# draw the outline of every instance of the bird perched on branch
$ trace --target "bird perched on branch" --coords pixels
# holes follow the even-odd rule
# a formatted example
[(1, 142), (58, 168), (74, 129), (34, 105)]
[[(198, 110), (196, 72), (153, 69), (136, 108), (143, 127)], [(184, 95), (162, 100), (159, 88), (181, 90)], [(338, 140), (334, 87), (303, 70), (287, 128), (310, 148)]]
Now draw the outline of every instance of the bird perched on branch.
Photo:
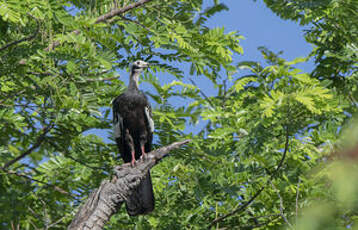
[[(153, 137), (154, 125), (152, 117), (151, 107), (145, 94), (139, 90), (138, 81), (141, 72), (149, 66), (149, 64), (141, 60), (136, 60), (131, 66), (129, 85), (126, 91), (113, 100), (112, 104), (113, 108), (113, 120), (114, 136), (119, 150), (124, 162), (130, 162), (133, 167), (136, 161), (141, 158), (145, 158), (147, 153), (151, 151), (151, 146)], [(151, 179), (149, 170), (147, 176), (141, 183), (133, 194), (126, 202), (127, 213), (132, 216), (150, 213), (154, 208), (154, 197)]]

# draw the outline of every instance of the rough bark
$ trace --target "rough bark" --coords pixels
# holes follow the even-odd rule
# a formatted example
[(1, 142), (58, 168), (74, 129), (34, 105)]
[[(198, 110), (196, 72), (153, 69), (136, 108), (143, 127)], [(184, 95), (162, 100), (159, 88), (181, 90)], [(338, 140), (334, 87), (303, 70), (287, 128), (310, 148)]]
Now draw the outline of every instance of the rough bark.
[(105, 180), (101, 183), (100, 187), (91, 193), (85, 203), (80, 208), (68, 228), (68, 230), (80, 229), (83, 230), (101, 230), (114, 213), (115, 215), (121, 206), (145, 177), (149, 169), (153, 167), (156, 164), (172, 150), (177, 148), (187, 143), (191, 140), (184, 140), (186, 141), (176, 142), (169, 145), (150, 152), (145, 160), (137, 161), (136, 166), (132, 168), (129, 163), (114, 167), (114, 175), (111, 181)]

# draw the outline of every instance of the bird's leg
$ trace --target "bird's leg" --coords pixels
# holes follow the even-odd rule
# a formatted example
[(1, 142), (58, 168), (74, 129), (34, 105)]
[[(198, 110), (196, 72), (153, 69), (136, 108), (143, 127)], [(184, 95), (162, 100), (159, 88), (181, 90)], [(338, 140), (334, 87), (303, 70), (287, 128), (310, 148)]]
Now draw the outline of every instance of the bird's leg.
[(133, 149), (131, 152), (132, 157), (131, 164), (132, 167), (136, 166), (135, 165), (135, 152)]
[(145, 160), (147, 157), (147, 153), (145, 152), (144, 145), (142, 145), (141, 148), (142, 151), (141, 160)]
[(134, 142), (132, 136), (130, 134), (128, 129), (126, 129), (125, 137), (125, 141), (126, 141), (130, 149), (132, 158), (131, 159), (131, 166), (134, 167), (135, 165), (135, 155)]

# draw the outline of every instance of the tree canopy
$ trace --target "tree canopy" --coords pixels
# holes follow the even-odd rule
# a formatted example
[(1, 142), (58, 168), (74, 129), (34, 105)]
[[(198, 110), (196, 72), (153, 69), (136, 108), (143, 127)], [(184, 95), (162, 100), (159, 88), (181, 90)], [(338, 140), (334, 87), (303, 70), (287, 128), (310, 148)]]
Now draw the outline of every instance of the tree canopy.
[[(340, 163), (329, 164), (333, 153), (343, 151), (348, 135), (353, 143), (355, 134), (341, 134), (353, 124), (352, 118), (357, 110), (358, 86), (358, 5), (356, 0), (298, 0), (264, 0), (267, 6), (281, 18), (294, 21), (310, 27), (305, 33), (306, 40), (315, 46), (310, 56), (287, 60), (264, 47), (259, 48), (266, 62), (262, 63), (252, 60), (238, 62), (235, 57), (244, 51), (239, 41), (243, 38), (237, 31), (226, 33), (224, 27), (209, 28), (205, 22), (215, 14), (227, 10), (230, 5), (214, 0), (205, 8), (202, 0), (99, 0), (95, 1), (73, 0), (68, 1), (48, 0), (0, 0), (0, 122), (0, 229), (63, 229), (68, 226), (82, 201), (105, 179), (109, 178), (114, 166), (122, 163), (113, 140), (108, 143), (93, 130), (111, 133), (111, 100), (125, 89), (125, 76), (120, 75), (134, 60), (143, 59), (151, 63), (151, 68), (143, 74), (142, 83), (149, 85), (151, 89), (143, 89), (153, 103), (153, 115), (155, 122), (155, 146), (160, 147), (175, 141), (192, 139), (191, 143), (165, 159), (151, 171), (157, 208), (149, 216), (129, 217), (124, 210), (112, 217), (105, 229), (242, 229), (273, 229), (286, 228), (317, 229), (356, 227), (357, 211), (357, 165)], [(199, 78), (218, 90), (217, 96), (206, 95), (195, 82)], [(314, 58), (316, 68), (310, 73), (302, 71), (296, 65)], [(158, 73), (172, 76), (175, 80), (163, 85), (158, 78)], [(174, 99), (186, 102), (177, 104)]]

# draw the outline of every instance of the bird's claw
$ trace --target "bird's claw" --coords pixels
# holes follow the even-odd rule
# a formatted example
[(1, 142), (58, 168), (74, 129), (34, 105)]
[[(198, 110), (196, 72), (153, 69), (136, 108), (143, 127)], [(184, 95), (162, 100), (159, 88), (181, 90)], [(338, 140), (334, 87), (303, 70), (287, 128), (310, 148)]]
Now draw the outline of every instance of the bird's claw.
[(143, 153), (140, 158), (142, 161), (146, 160), (147, 158), (147, 154), (145, 153)]

